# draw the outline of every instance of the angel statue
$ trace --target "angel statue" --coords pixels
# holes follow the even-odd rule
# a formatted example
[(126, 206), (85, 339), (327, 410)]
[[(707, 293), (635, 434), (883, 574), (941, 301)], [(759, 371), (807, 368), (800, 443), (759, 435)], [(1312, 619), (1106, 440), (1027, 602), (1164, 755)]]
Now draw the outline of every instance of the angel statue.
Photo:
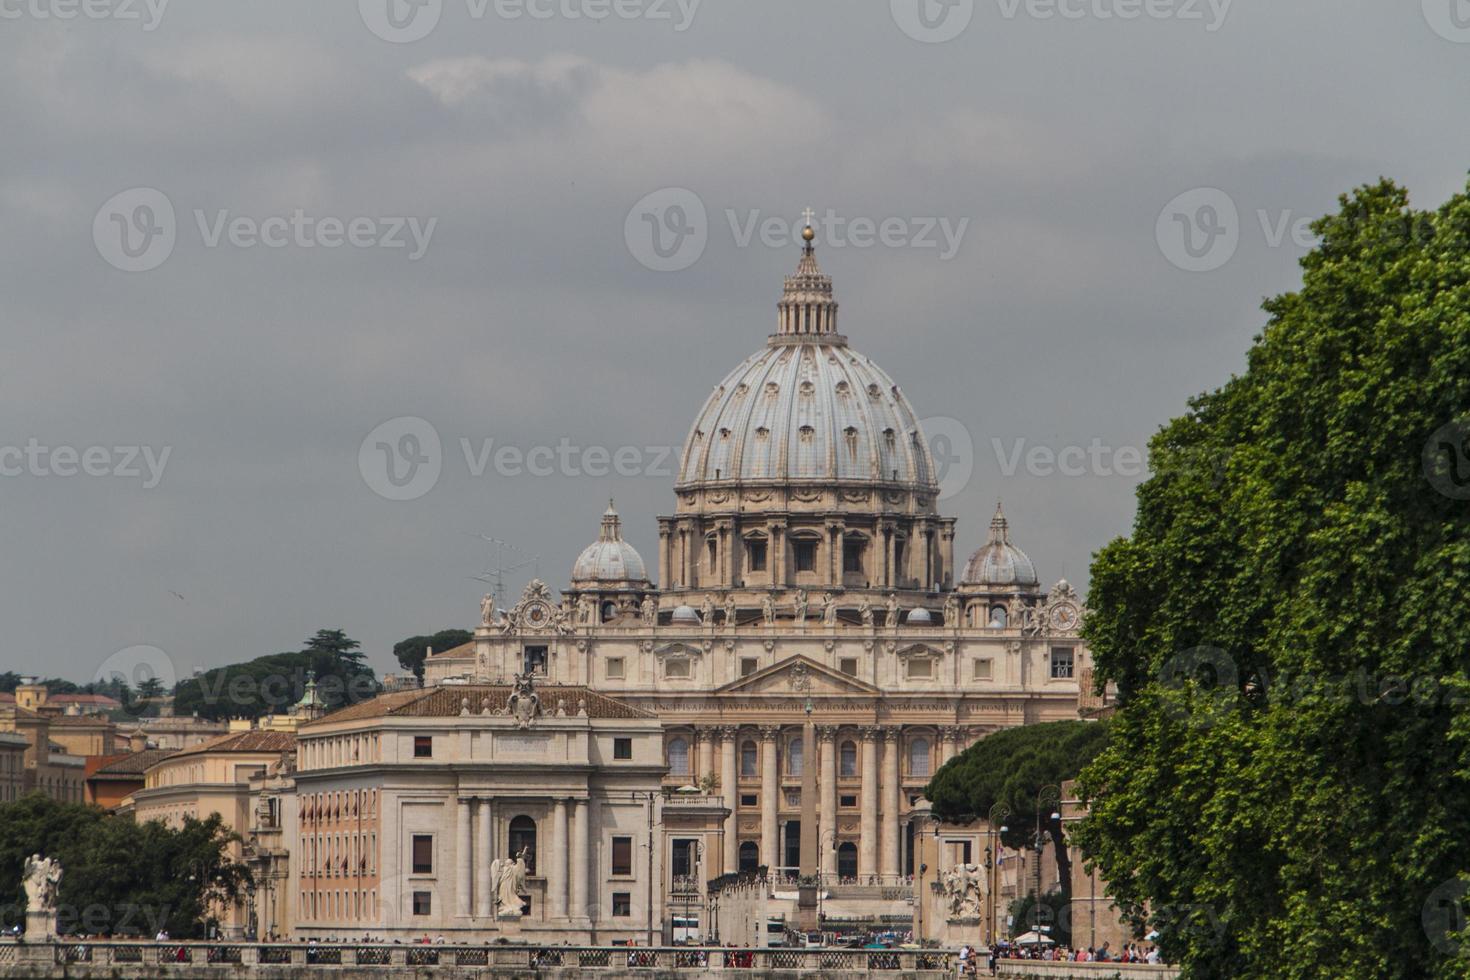
[(27, 895), (27, 910), (32, 913), (48, 913), (55, 909), (58, 889), (62, 874), (61, 865), (53, 858), (44, 858), (39, 854), (34, 854), (25, 860), (24, 869), (24, 885)]
[(527, 868), (526, 857), (529, 849), (524, 847), (512, 858), (498, 859), (491, 864), (490, 876), (494, 884), (497, 904), (497, 915), (505, 917), (520, 917), (523, 913), (521, 896), (527, 889)]

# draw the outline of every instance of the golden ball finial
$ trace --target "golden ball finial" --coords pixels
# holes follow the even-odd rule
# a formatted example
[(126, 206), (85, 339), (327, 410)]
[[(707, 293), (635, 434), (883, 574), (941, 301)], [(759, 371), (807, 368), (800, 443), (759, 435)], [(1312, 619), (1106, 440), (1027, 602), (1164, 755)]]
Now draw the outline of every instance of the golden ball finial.
[(804, 229), (802, 233), (802, 238), (807, 242), (811, 242), (815, 239), (816, 235), (814, 228), (809, 223)]

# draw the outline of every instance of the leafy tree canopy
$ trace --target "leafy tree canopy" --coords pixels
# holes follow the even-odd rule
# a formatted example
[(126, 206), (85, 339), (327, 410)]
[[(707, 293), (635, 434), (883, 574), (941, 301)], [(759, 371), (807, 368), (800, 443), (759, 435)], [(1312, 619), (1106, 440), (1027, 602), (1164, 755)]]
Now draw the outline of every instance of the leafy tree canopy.
[(441, 652), (470, 642), (474, 634), (461, 629), (445, 629), (434, 634), (411, 637), (394, 644), (393, 653), (402, 668), (412, 671), (415, 677), (422, 681), (424, 674), (424, 663), (429, 649)]
[(1384, 181), (1342, 198), (1340, 210), (1315, 224), (1321, 244), (1304, 259), (1301, 290), (1267, 301), (1268, 324), (1251, 348), (1246, 373), (1194, 401), (1151, 440), (1152, 477), (1140, 487), (1134, 529), (1095, 556), (1086, 628), (1101, 680), (1117, 683), (1122, 701), (1106, 748), (1081, 778), (1092, 809), (1076, 835), (1127, 911), (1152, 917), (1166, 953), (1195, 977), (1293, 978), (1465, 976), (1470, 963), (1431, 921), (1457, 876), (1470, 868), (1470, 717), (1462, 707), (1470, 670), (1470, 423), (1470, 198), (1459, 194), (1435, 213), (1411, 210), (1404, 190)]
[(322, 630), (309, 640), (305, 650), (271, 655), (215, 669), (180, 682), (175, 688), (174, 711), (179, 715), (197, 714), (209, 719), (252, 718), (282, 712), (301, 699), (310, 673), (315, 675), (318, 695), (330, 709), (372, 697), (379, 689), (373, 670), (364, 663), (356, 641), (347, 638), (338, 630)]
[(0, 926), (24, 925), (26, 898), (23, 884), (24, 860), (33, 853), (56, 858), (64, 869), (58, 895), (58, 927), (65, 933), (153, 935), (163, 927), (175, 938), (204, 938), (207, 922), (244, 891), (251, 878), (248, 868), (231, 860), (226, 849), (237, 839), (214, 814), (204, 821), (186, 819), (178, 830), (154, 820), (140, 825), (126, 817), (111, 816), (94, 806), (58, 802), (37, 793), (0, 807)]

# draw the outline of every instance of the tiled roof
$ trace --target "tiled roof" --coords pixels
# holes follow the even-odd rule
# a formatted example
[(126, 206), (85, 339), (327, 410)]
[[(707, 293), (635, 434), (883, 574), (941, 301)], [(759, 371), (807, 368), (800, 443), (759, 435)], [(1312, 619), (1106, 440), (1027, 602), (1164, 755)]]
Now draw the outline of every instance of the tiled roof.
[(431, 658), (446, 657), (466, 657), (474, 655), (474, 641), (472, 640), (447, 650), (435, 651), (431, 654)]
[[(387, 694), (346, 707), (301, 727), (306, 729), (331, 723), (374, 718), (399, 717), (447, 718), (460, 716), (466, 698), (473, 715), (480, 715), (487, 700), (490, 711), (495, 714), (505, 708), (513, 688), (508, 686), (464, 685), (444, 685), (424, 689)], [(554, 715), (559, 700), (563, 702), (568, 716), (576, 716), (579, 702), (584, 700), (589, 719), (640, 719), (656, 717), (651, 713), (579, 686), (544, 685), (535, 688), (544, 716)]]
[(99, 768), (93, 775), (98, 776), (142, 776), (148, 768), (175, 754), (175, 750), (165, 749), (148, 749), (143, 751), (130, 754)]
[(295, 747), (296, 739), (294, 733), (271, 731), (250, 730), (222, 735), (175, 753), (179, 756), (216, 752), (265, 753), (288, 751)]
[(52, 726), (88, 726), (92, 727), (103, 726), (108, 726), (113, 723), (103, 715), (54, 715), (49, 719)]

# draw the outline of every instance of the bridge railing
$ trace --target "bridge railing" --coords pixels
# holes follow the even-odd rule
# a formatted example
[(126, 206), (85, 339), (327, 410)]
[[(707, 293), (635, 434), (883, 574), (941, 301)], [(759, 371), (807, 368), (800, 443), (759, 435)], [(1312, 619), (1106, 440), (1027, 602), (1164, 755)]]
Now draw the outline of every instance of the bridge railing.
[(331, 943), (293, 943), (98, 941), (19, 944), (0, 943), (0, 963), (38, 960), (66, 967), (85, 978), (90, 967), (107, 976), (112, 967), (124, 967), (134, 975), (176, 975), (168, 967), (180, 968), (180, 975), (201, 976), (234, 974), (239, 968), (260, 965), (291, 965), (307, 975), (319, 968), (326, 974), (345, 966), (444, 968), (446, 972), (468, 967), (498, 967), (517, 970), (565, 969), (583, 972), (669, 972), (750, 974), (773, 970), (816, 977), (839, 971), (899, 976), (934, 973), (954, 976), (958, 970), (957, 952), (938, 949), (773, 948), (594, 946)]

